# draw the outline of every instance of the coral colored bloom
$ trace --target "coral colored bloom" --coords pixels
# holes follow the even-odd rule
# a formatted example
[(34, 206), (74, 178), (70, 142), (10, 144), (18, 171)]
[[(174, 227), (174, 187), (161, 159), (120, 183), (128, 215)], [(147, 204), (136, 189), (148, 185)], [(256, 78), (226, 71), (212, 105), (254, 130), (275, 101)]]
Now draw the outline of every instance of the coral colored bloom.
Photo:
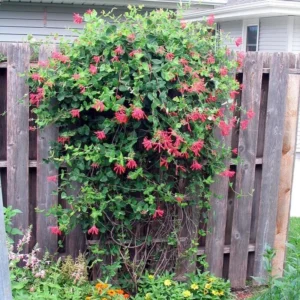
[(70, 137), (60, 136), (59, 136), (57, 140), (58, 143), (64, 144), (70, 141)]
[(86, 11), (86, 15), (87, 14), (91, 15), (93, 11), (94, 10), (89, 9)]
[(78, 109), (72, 109), (70, 112), (73, 118), (78, 117), (79, 119), (80, 115), (80, 110)]
[(153, 144), (151, 140), (150, 140), (146, 137), (145, 137), (142, 144), (143, 144), (144, 147), (148, 152), (151, 148), (152, 150)]
[(247, 118), (250, 119), (252, 119), (255, 115), (255, 111), (254, 113), (251, 109), (248, 111), (247, 111), (246, 115), (247, 113)]
[(94, 169), (98, 169), (99, 167), (99, 163), (95, 163), (95, 162), (91, 164), (91, 167)]
[(188, 60), (187, 60), (183, 58), (182, 57), (179, 61), (179, 63), (180, 63), (184, 66), (188, 65)]
[(204, 145), (204, 141), (203, 140), (199, 140), (199, 141), (194, 142), (191, 147), (192, 148), (190, 148), (192, 152), (193, 152), (195, 156), (199, 156), (199, 152), (200, 152)]
[(137, 168), (137, 164), (135, 160), (132, 159), (128, 161), (126, 165), (127, 168), (129, 169), (133, 169)]
[(174, 59), (174, 57), (175, 57), (173, 53), (167, 53), (165, 57), (166, 57), (166, 59), (170, 61)]
[(248, 120), (244, 120), (240, 122), (241, 128), (243, 130), (247, 129), (249, 122)]
[(95, 63), (99, 63), (101, 59), (101, 57), (99, 56), (93, 56), (93, 60)]
[(73, 15), (73, 19), (74, 23), (81, 24), (83, 21), (83, 17), (78, 14), (74, 13)]
[(118, 56), (114, 56), (111, 60), (111, 62), (119, 62), (120, 61)]
[(242, 37), (240, 37), (236, 39), (235, 42), (236, 46), (238, 47), (242, 44), (243, 40), (242, 42)]
[(202, 169), (202, 165), (196, 161), (193, 161), (193, 162), (190, 168), (193, 170), (201, 170)]
[(205, 92), (206, 90), (204, 79), (200, 79), (199, 81), (194, 82), (190, 89), (189, 88), (189, 92), (201, 93)]
[(96, 110), (102, 112), (105, 110), (105, 106), (103, 102), (99, 100), (96, 100), (92, 107)]
[(102, 140), (106, 138), (105, 132), (103, 131), (96, 131), (95, 133), (96, 137), (100, 140)]
[(115, 165), (114, 169), (115, 173), (120, 175), (125, 173), (126, 169), (125, 167), (119, 164), (115, 164)]
[(29, 131), (36, 131), (37, 128), (34, 126), (29, 126)]
[(141, 108), (135, 107), (132, 112), (131, 117), (132, 115), (132, 118), (139, 120), (147, 118), (146, 114), (144, 112)]
[(38, 66), (41, 67), (48, 67), (49, 65), (49, 61), (38, 61)]
[(142, 50), (140, 49), (136, 49), (138, 50), (134, 50), (129, 53), (129, 56), (132, 57), (133, 57), (137, 54), (142, 53)]
[(226, 170), (222, 172), (218, 175), (225, 177), (230, 177), (230, 178), (234, 176), (235, 175), (235, 171)]
[(214, 15), (210, 15), (207, 19), (207, 25), (212, 26), (214, 25), (215, 19)]
[(99, 231), (99, 229), (94, 225), (88, 230), (88, 234), (93, 235), (98, 235)]
[(127, 299), (131, 298), (130, 297), (130, 295), (128, 294), (124, 294), (124, 298)]
[(235, 91), (231, 91), (229, 94), (231, 99), (235, 99), (236, 96), (239, 95), (239, 92), (234, 90)]
[(115, 113), (115, 117), (118, 123), (122, 124), (126, 124), (128, 122), (128, 118), (126, 114), (125, 110), (120, 110), (116, 112)]
[(58, 180), (58, 176), (56, 175), (52, 176), (48, 176), (47, 179), (48, 182), (55, 182), (55, 184)]
[(127, 41), (132, 43), (132, 41), (133, 43), (136, 37), (134, 33), (130, 34), (127, 36)]
[(31, 76), (31, 78), (35, 81), (41, 81), (42, 77), (37, 73), (33, 73)]
[(62, 235), (62, 231), (60, 230), (58, 226), (51, 226), (50, 229), (52, 234), (58, 235)]
[(80, 94), (81, 94), (85, 93), (86, 89), (83, 85), (78, 86), (80, 87)]
[(215, 63), (215, 59), (213, 55), (211, 54), (210, 53), (207, 59), (207, 64), (214, 64)]
[(160, 159), (160, 167), (164, 166), (167, 170), (168, 168), (168, 164), (167, 159), (166, 159), (162, 157)]
[(220, 68), (220, 75), (222, 76), (226, 76), (228, 74), (228, 70), (227, 67), (222, 67), (224, 68)]
[(234, 148), (233, 150), (232, 148), (232, 153), (237, 155), (238, 153), (238, 148)]
[(226, 122), (222, 120), (221, 122), (220, 120), (219, 127), (221, 131), (221, 135), (223, 136), (227, 136), (229, 135), (231, 130), (231, 126), (226, 123)]
[(114, 51), (115, 55), (123, 55), (125, 51), (124, 50), (122, 47), (123, 46), (117, 46)]
[(185, 29), (187, 25), (187, 23), (183, 20), (181, 20), (180, 23), (182, 29)]
[(79, 74), (75, 74), (71, 77), (75, 80), (76, 80), (80, 79), (80, 75)]
[(158, 207), (155, 211), (153, 215), (153, 219), (154, 219), (158, 217), (163, 217), (164, 214), (164, 210), (162, 210)]
[(184, 69), (185, 74), (190, 73), (193, 71), (192, 67), (191, 67), (187, 65), (186, 66), (185, 64)]
[(175, 174), (178, 175), (178, 171), (186, 172), (187, 171), (185, 167), (181, 165), (176, 165), (176, 170)]
[(89, 72), (93, 75), (95, 75), (97, 72), (97, 67), (91, 64), (90, 65)]

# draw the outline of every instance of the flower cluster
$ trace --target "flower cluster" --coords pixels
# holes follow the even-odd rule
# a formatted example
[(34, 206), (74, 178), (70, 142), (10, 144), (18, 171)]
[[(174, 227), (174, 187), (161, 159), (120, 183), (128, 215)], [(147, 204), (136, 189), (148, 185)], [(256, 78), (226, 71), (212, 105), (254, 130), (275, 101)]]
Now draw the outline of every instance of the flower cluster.
[(94, 292), (93, 295), (89, 296), (86, 297), (86, 300), (96, 300), (100, 299), (113, 300), (120, 300), (129, 299), (130, 297), (131, 296), (122, 289), (111, 288), (113, 287), (107, 283), (102, 282), (98, 282), (95, 286)]

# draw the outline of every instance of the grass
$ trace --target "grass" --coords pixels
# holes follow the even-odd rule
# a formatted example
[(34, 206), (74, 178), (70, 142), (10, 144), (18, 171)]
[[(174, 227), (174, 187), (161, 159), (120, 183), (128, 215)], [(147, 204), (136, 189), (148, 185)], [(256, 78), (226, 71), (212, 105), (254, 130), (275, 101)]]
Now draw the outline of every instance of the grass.
[[(290, 243), (294, 245), (300, 253), (300, 218), (298, 217), (291, 217), (290, 220), (288, 238), (288, 243)], [(288, 250), (287, 253), (286, 259), (288, 260), (290, 256), (291, 251)]]

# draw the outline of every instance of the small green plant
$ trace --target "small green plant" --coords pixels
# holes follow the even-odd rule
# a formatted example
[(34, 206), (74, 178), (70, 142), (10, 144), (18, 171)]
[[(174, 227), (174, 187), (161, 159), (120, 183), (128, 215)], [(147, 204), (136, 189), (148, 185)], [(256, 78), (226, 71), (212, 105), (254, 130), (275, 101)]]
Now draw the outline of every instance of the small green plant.
[(4, 216), (5, 228), (9, 242), (10, 243), (12, 243), (12, 241), (11, 237), (15, 235), (23, 235), (23, 234), (19, 229), (15, 228), (12, 227), (12, 218), (21, 213), (22, 213), (21, 211), (17, 209), (13, 209), (12, 206), (7, 206), (9, 207), (3, 207), (4, 211)]

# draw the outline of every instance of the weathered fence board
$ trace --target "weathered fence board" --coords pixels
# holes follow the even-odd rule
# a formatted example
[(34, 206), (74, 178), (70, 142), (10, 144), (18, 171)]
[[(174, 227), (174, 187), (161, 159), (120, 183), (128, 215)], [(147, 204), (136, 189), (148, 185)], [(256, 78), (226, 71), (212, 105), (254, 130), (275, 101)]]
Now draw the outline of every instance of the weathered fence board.
[(261, 197), (258, 220), (258, 227), (256, 241), (256, 248), (254, 266), (254, 276), (259, 277), (265, 276), (263, 264), (263, 255), (265, 250), (268, 245), (273, 247), (275, 235), (277, 207), (278, 192), (280, 169), (280, 164), (282, 153), (285, 111), (286, 103), (287, 83), (289, 63), (288, 60), (288, 53), (274, 53), (271, 60), (270, 67), (270, 76), (265, 135), (265, 139), (263, 159), (263, 168), (261, 190)]
[[(248, 53), (245, 62), (245, 67), (235, 77), (246, 86), (242, 93), (241, 104), (244, 109), (252, 109), (255, 113), (254, 120), (250, 121), (248, 131), (235, 130), (230, 137), (223, 138), (225, 143), (233, 148), (239, 147), (239, 153), (242, 159), (242, 164), (229, 166), (232, 170), (236, 170), (236, 177), (230, 178), (233, 188), (228, 189), (228, 179), (218, 176), (211, 188), (213, 194), (207, 227), (207, 238), (200, 237), (197, 255), (206, 254), (212, 272), (216, 275), (230, 278), (233, 286), (238, 287), (245, 285), (245, 280), (251, 276), (263, 276), (262, 255), (267, 245), (273, 246), (275, 236), (276, 212), (278, 234), (275, 245), (280, 251), (276, 265), (282, 269), (288, 217), (293, 154), (296, 144), (292, 142), (294, 130), (291, 124), (295, 122), (295, 117), (285, 113), (285, 102), (292, 112), (298, 100), (297, 92), (299, 83), (291, 85), (293, 76), (300, 76), (300, 55), (284, 54), (266, 54)], [(24, 78), (18, 75), (29, 69), (30, 51), (28, 44), (0, 44), (0, 52), (7, 55), (7, 62), (0, 63), (0, 160), (0, 172), (2, 176), (4, 205), (13, 205), (24, 213), (16, 219), (14, 226), (24, 228), (33, 223), (33, 243), (38, 242), (40, 246), (54, 252), (58, 249), (57, 237), (50, 233), (51, 226), (56, 226), (56, 220), (35, 212), (34, 207), (46, 210), (54, 204), (58, 203), (66, 207), (64, 201), (52, 195), (52, 190), (57, 189), (57, 183), (47, 181), (47, 176), (56, 176), (57, 172), (52, 165), (47, 165), (43, 161), (47, 156), (51, 140), (57, 139), (58, 132), (54, 127), (41, 131), (29, 131), (30, 119), (35, 117), (28, 109), (28, 97), (22, 98), (28, 91)], [(76, 256), (86, 248), (86, 238), (78, 227), (71, 234), (62, 239), (65, 248), (59, 250), (61, 256), (71, 255)], [(184, 227), (181, 234), (185, 242), (194, 239), (198, 229), (204, 228), (202, 219), (201, 224), (196, 226), (192, 236), (184, 236)], [(52, 50), (44, 46), (40, 48), (39, 59), (45, 60)], [(182, 262), (178, 275), (195, 268), (195, 264), (189, 265)], [(282, 181), (280, 188), (279, 201), (277, 206), (279, 179), (281, 175)], [(288, 98), (287, 91), (288, 74), (299, 74), (290, 76)], [(71, 191), (76, 195), (78, 187)], [(244, 195), (238, 198), (234, 192)]]

